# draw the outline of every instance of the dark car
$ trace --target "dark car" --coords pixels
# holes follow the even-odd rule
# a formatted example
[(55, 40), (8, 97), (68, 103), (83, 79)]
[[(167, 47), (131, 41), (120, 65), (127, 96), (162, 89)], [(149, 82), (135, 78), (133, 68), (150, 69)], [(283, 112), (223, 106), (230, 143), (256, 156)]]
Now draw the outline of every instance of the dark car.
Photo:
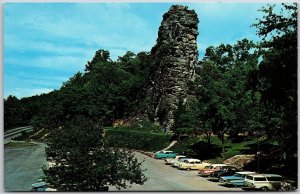
[(219, 181), (220, 177), (225, 176), (232, 176), (236, 172), (239, 170), (235, 167), (231, 166), (228, 166), (221, 169), (222, 170), (212, 172), (209, 177), (210, 180), (215, 181)]

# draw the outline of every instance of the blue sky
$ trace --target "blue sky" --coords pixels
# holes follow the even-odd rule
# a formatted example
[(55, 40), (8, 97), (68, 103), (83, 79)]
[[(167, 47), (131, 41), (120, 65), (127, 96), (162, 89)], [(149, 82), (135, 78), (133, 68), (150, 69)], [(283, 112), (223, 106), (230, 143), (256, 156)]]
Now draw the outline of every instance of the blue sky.
[[(4, 97), (14, 95), (19, 98), (45, 93), (61, 87), (62, 83), (66, 81), (78, 71), (83, 71), (87, 61), (91, 60), (97, 49), (105, 49), (110, 51), (111, 58), (115, 60), (129, 51), (137, 53), (141, 51), (149, 51), (155, 45), (159, 26), (162, 20), (162, 16), (170, 7), (174, 3), (5, 3), (4, 8)], [(207, 46), (216, 46), (222, 43), (234, 43), (238, 40), (245, 38), (258, 41), (255, 28), (249, 26), (262, 14), (256, 10), (267, 4), (261, 3), (213, 3), (182, 3), (197, 12), (200, 21), (199, 25), (198, 48), (201, 59)]]

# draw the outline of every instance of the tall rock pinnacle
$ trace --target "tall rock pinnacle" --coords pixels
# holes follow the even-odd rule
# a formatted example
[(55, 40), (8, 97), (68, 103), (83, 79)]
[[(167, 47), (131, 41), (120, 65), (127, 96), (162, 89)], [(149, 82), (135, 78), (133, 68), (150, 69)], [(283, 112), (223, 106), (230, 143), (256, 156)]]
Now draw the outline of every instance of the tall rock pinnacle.
[(195, 75), (195, 66), (198, 60), (198, 53), (196, 40), (198, 33), (198, 23), (199, 21), (197, 15), (194, 10), (188, 10), (188, 6), (173, 5), (168, 12), (163, 15), (163, 20), (159, 29), (157, 41), (156, 45), (151, 49), (151, 55), (153, 59), (154, 73), (152, 77), (152, 86), (149, 91), (150, 99), (150, 104), (148, 112), (150, 119), (158, 122), (168, 129), (172, 129), (174, 123), (175, 113), (180, 103), (184, 103), (187, 95), (187, 83), (193, 80)]

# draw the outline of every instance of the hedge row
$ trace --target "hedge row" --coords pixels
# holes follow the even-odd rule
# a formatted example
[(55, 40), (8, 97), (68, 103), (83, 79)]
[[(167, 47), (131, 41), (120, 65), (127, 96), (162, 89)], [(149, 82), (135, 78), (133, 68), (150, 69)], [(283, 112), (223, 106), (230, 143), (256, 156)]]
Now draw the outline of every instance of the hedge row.
[(105, 135), (106, 139), (108, 140), (108, 144), (111, 146), (141, 150), (146, 151), (156, 151), (161, 150), (168, 146), (170, 143), (171, 135), (167, 134), (152, 133), (142, 132), (133, 131), (111, 130), (106, 130)]

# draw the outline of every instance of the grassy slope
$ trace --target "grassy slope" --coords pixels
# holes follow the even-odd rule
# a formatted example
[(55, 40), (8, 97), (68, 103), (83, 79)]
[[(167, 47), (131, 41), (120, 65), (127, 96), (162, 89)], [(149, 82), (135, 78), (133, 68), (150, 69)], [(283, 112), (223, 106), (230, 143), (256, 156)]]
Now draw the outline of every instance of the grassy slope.
[[(218, 137), (212, 136), (211, 139), (211, 143), (210, 147), (207, 143), (207, 140), (203, 137), (189, 137), (184, 139), (176, 144), (172, 149), (180, 153), (186, 153), (192, 156), (199, 158), (203, 160), (208, 160), (212, 162), (222, 162), (223, 160), (221, 156), (222, 149), (221, 148), (221, 142)], [(225, 143), (225, 159), (226, 159), (238, 154), (253, 154), (257, 152), (255, 148), (255, 143), (256, 145), (257, 140), (252, 138), (244, 138), (241, 140), (231, 139), (227, 139)]]

